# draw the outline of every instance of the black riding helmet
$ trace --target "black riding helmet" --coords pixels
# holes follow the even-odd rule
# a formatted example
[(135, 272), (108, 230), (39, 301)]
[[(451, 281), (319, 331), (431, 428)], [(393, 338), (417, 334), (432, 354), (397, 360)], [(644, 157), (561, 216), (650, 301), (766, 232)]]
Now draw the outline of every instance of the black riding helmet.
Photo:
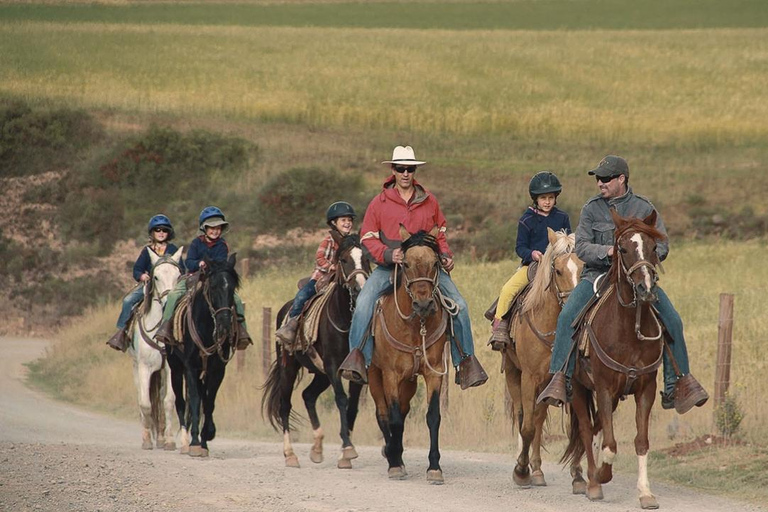
[(354, 219), (356, 216), (354, 209), (350, 204), (344, 201), (337, 201), (329, 206), (326, 213), (326, 221), (329, 226), (334, 227), (331, 222), (341, 217), (347, 216)]
[(559, 180), (555, 174), (549, 171), (540, 171), (532, 177), (529, 183), (529, 192), (532, 199), (536, 201), (537, 196), (549, 193), (554, 193), (556, 197), (559, 195), (562, 190), (562, 186)]

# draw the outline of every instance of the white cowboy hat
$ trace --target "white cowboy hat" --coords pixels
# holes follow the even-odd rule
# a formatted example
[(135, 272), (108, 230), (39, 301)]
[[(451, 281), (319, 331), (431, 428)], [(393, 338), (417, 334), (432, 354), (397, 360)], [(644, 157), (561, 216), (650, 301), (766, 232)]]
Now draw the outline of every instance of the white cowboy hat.
[(423, 165), (427, 162), (416, 160), (413, 148), (410, 146), (396, 146), (393, 151), (392, 159), (383, 161), (382, 164), (390, 164), (411, 165), (416, 166)]

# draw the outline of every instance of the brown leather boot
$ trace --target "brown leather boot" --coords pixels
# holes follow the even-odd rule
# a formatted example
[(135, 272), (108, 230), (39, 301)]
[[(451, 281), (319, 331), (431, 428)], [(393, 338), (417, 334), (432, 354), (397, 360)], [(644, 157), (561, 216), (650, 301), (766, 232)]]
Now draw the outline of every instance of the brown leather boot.
[(119, 329), (106, 343), (109, 347), (125, 353), (130, 344), (130, 340), (125, 329)]
[(254, 344), (250, 336), (245, 327), (244, 323), (238, 320), (236, 330), (237, 328), (236, 337), (236, 350), (245, 350), (248, 346)]
[(489, 341), (489, 343), (494, 351), (502, 351), (511, 344), (510, 331), (510, 323), (508, 319), (501, 318), (503, 319), (494, 319), (492, 335)]
[(341, 376), (342, 377), (358, 384), (368, 384), (367, 370), (365, 364), (365, 358), (362, 352), (359, 348), (355, 348), (349, 353), (340, 366), (338, 371)]
[(290, 352), (295, 351), (295, 342), (299, 325), (298, 316), (296, 317), (290, 317), (286, 323), (275, 332), (276, 338), (280, 341), (284, 348)]
[(157, 341), (161, 342), (167, 345), (173, 345), (177, 343), (174, 337), (173, 330), (173, 318), (162, 323), (154, 337)]
[(564, 372), (560, 371), (553, 374), (553, 375), (549, 383), (537, 398), (537, 403), (544, 402), (552, 406), (558, 407), (567, 402), (567, 378)]
[(709, 397), (707, 392), (695, 378), (691, 374), (687, 374), (679, 379), (675, 385), (674, 400), (675, 409), (679, 414), (683, 414), (687, 412), (695, 406), (700, 407), (706, 403)]
[(462, 360), (459, 365), (459, 383), (462, 390), (472, 387), (480, 386), (488, 380), (488, 376), (482, 366), (474, 355), (470, 355)]

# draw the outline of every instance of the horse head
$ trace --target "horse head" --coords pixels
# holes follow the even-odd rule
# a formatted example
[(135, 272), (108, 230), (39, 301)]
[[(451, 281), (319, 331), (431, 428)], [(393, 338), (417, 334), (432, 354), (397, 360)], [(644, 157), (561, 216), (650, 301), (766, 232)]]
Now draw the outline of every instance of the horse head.
[(631, 287), (633, 299), (630, 304), (636, 304), (638, 300), (643, 303), (653, 303), (659, 298), (656, 289), (658, 279), (657, 266), (661, 264), (656, 251), (657, 242), (666, 238), (664, 234), (655, 228), (657, 214), (655, 210), (644, 219), (628, 218), (622, 217), (612, 209), (611, 213), (616, 227), (614, 238), (614, 251), (611, 272), (611, 280), (620, 286), (626, 281)]
[[(563, 230), (557, 232), (547, 227), (549, 244), (546, 252), (551, 252), (551, 260), (550, 267), (552, 271), (551, 280), (551, 286), (553, 286), (558, 298), (561, 308), (573, 289), (578, 284), (584, 263), (578, 257), (574, 252), (575, 244), (575, 234), (567, 234)], [(547, 260), (546, 253), (543, 260)]]
[(240, 283), (239, 277), (235, 270), (236, 254), (232, 254), (227, 261), (212, 261), (207, 258), (202, 259), (205, 263), (205, 269), (201, 274), (201, 280), (204, 284), (204, 297), (214, 321), (214, 339), (218, 341), (230, 339), (234, 333), (234, 324), (236, 320), (234, 294)]
[(354, 302), (371, 272), (370, 258), (367, 252), (363, 250), (360, 239), (359, 234), (355, 233), (347, 235), (342, 235), (333, 229), (331, 235), (339, 248), (336, 257), (338, 262), (337, 281), (349, 289), (351, 300)]
[(148, 285), (150, 287), (152, 299), (159, 302), (164, 308), (168, 293), (172, 290), (181, 274), (181, 258), (183, 250), (183, 246), (172, 255), (166, 254), (162, 256), (158, 256), (154, 251), (148, 251), (151, 263), (150, 280)]
[(437, 225), (428, 233), (422, 230), (414, 234), (409, 233), (401, 223), (400, 232), (402, 241), (401, 248), (403, 252), (403, 263), (401, 263), (405, 289), (412, 302), (413, 313), (424, 319), (437, 311), (437, 302), (435, 298), (437, 291), (440, 267), (439, 248), (436, 238), (438, 231)]

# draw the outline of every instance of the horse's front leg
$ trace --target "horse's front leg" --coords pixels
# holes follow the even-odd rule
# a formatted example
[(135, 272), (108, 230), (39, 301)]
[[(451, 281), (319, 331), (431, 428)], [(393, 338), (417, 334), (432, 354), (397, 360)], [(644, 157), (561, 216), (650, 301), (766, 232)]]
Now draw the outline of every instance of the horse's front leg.
[(177, 356), (172, 353), (172, 348), (168, 358), (168, 365), (170, 369), (171, 383), (171, 391), (174, 397), (174, 404), (179, 424), (179, 434), (180, 452), (184, 454), (189, 453), (189, 447), (190, 439), (189, 439), (184, 382), (185, 369), (183, 363)]
[(175, 406), (175, 394), (171, 382), (171, 373), (168, 364), (164, 364), (161, 370), (162, 379), (161, 392), (161, 396), (163, 400), (163, 406), (165, 414), (165, 423), (163, 435), (164, 439), (163, 449), (167, 451), (173, 451), (176, 447), (174, 440), (173, 425), (173, 414)]
[(537, 387), (530, 374), (525, 372), (521, 372), (522, 419), (520, 426), (521, 445), (519, 454), (513, 476), (516, 484), (523, 486), (530, 486), (532, 482), (530, 468), (530, 450), (536, 434), (536, 429), (534, 413)]
[(187, 367), (186, 378), (187, 395), (188, 399), (187, 424), (189, 427), (190, 442), (189, 455), (195, 457), (199, 457), (207, 455), (200, 445), (200, 412), (202, 395), (204, 394), (203, 383), (199, 377), (199, 371), (191, 368)]
[(204, 419), (201, 434), (201, 446), (205, 451), (203, 456), (207, 456), (208, 450), (208, 441), (212, 441), (216, 435), (216, 428), (213, 417), (216, 397), (223, 380), (225, 373), (225, 368), (224, 363), (221, 363), (221, 367), (210, 370), (206, 376), (203, 388), (204, 393), (202, 397)]
[(655, 509), (659, 507), (658, 501), (652, 493), (649, 484), (647, 463), (649, 447), (648, 431), (650, 414), (656, 393), (656, 380), (655, 373), (651, 379), (649, 375), (644, 378), (643, 387), (641, 392), (635, 394), (636, 412), (636, 424), (637, 434), (635, 438), (635, 447), (638, 460), (638, 476), (637, 487), (639, 494), (639, 500), (643, 509)]
[[(342, 442), (341, 452), (337, 461), (337, 467), (340, 469), (351, 469), (352, 465), (351, 461), (359, 456), (358, 455), (351, 441), (350, 435), (349, 418), (349, 401), (342, 382), (334, 368), (332, 366), (330, 373), (330, 382), (333, 388), (335, 401), (339, 413), (340, 425), (340, 435)], [(357, 402), (354, 406), (357, 407)]]
[(323, 447), (322, 445), (324, 436), (316, 408), (316, 404), (318, 397), (329, 387), (330, 382), (327, 376), (321, 373), (317, 373), (310, 384), (302, 393), (302, 397), (304, 401), (310, 420), (313, 431), (313, 445), (310, 451), (310, 460), (315, 463), (321, 463), (323, 460)]
[(427, 472), (427, 481), (432, 484), (440, 485), (444, 483), (442, 471), (439, 463), (441, 456), (439, 450), (439, 430), (441, 422), (440, 400), (440, 396), (442, 385), (442, 376), (436, 373), (430, 372), (429, 377), (425, 377), (427, 393), (428, 407), (426, 419), (430, 435), (429, 466)]
[(507, 394), (508, 392), (511, 411), (510, 412), (513, 419), (513, 433), (516, 426), (518, 433), (518, 446), (517, 464), (513, 473), (513, 479), (516, 484), (521, 486), (525, 486), (529, 485), (525, 474), (519, 470), (523, 449), (523, 440), (521, 434), (524, 417), (524, 413), (522, 405), (522, 375), (519, 369), (511, 360), (509, 355), (506, 351), (503, 355), (504, 372)]
[(548, 404), (542, 403), (534, 406), (534, 420), (535, 432), (533, 441), (531, 447), (532, 450), (530, 462), (531, 468), (531, 484), (535, 486), (547, 486), (543, 471), (541, 468), (542, 464), (541, 449), (543, 430), (544, 424), (546, 420), (548, 412)]
[(137, 391), (137, 398), (140, 411), (140, 415), (142, 426), (142, 449), (149, 450), (153, 449), (152, 436), (153, 423), (152, 416), (152, 406), (150, 396), (150, 383), (152, 372), (142, 361), (139, 360), (134, 363), (134, 380)]
[(617, 453), (617, 445), (614, 432), (613, 423), (614, 400), (609, 391), (605, 389), (599, 389), (597, 392), (598, 414), (603, 431), (603, 436), (601, 456), (601, 463), (596, 475), (597, 480), (602, 484), (609, 483), (612, 479), (612, 466)]

